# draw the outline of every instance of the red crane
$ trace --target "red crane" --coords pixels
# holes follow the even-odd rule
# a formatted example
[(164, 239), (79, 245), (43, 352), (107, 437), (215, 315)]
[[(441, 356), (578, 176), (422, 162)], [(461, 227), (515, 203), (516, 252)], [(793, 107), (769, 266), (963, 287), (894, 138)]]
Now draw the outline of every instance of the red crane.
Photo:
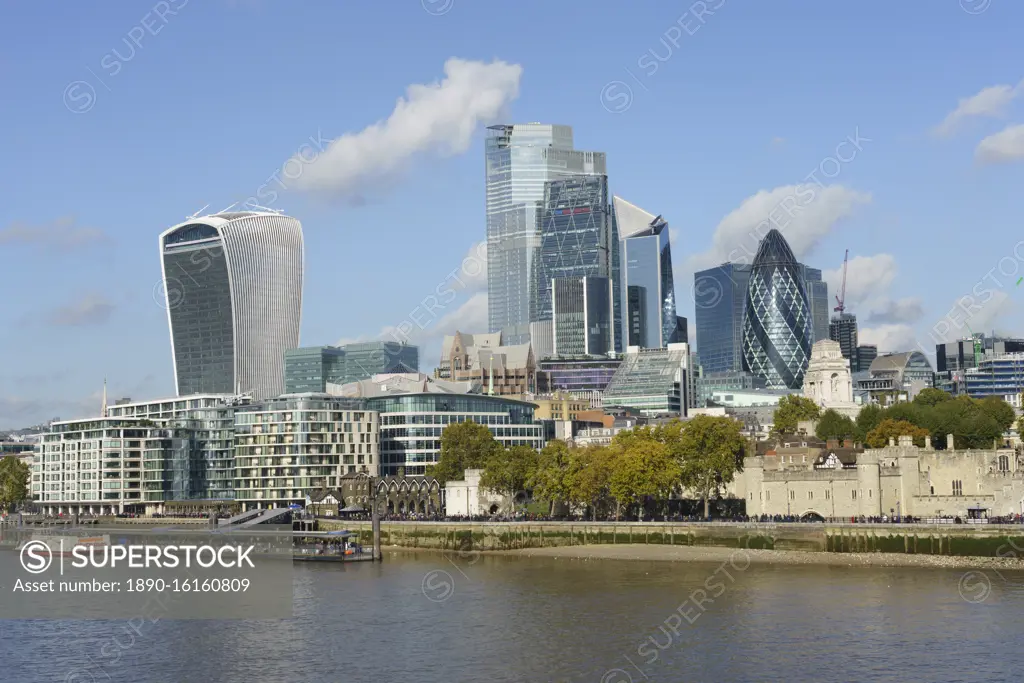
[(833, 310), (837, 312), (843, 313), (845, 309), (845, 304), (844, 306), (848, 261), (848, 256), (849, 250), (847, 249), (844, 256), (842, 283), (840, 293), (836, 295), (837, 306)]

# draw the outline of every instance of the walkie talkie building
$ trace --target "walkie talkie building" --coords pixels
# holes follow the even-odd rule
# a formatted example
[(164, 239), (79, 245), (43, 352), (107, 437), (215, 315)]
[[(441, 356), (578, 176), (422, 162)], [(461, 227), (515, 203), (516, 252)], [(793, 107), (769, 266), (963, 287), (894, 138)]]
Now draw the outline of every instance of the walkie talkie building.
[(242, 211), (192, 218), (163, 232), (159, 239), (165, 304), (167, 308), (177, 395), (213, 393), (232, 394), (249, 393), (258, 401), (284, 392), (284, 351), (299, 347), (303, 274), (303, 242), (300, 221), (277, 213)]
[(778, 230), (772, 229), (761, 242), (751, 267), (744, 312), (742, 349), (743, 357), (743, 369), (765, 379), (768, 388), (800, 389), (811, 353), (812, 321), (802, 269), (786, 241)]

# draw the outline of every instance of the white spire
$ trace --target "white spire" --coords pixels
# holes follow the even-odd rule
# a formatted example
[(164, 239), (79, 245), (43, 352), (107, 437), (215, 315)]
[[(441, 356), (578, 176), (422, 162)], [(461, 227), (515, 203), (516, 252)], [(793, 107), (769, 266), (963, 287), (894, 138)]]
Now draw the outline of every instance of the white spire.
[(102, 397), (101, 413), (100, 417), (106, 417), (107, 403), (107, 382), (104, 377)]

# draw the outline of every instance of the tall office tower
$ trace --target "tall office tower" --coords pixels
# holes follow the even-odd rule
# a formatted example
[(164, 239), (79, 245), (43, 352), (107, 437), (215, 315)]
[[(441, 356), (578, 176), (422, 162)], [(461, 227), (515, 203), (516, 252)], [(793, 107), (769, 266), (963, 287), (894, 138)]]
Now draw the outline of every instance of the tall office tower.
[(743, 324), (743, 369), (765, 379), (768, 388), (782, 388), (799, 389), (810, 358), (812, 333), (810, 309), (801, 269), (788, 244), (777, 229), (771, 229), (761, 242), (751, 267)]
[(553, 312), (553, 351), (555, 356), (606, 356), (613, 349), (612, 324), (613, 318), (611, 305), (612, 291), (610, 277), (591, 276), (578, 278), (557, 278), (551, 283)]
[(604, 175), (606, 171), (605, 154), (574, 150), (571, 126), (532, 123), (491, 126), (485, 141), (487, 238), (488, 248), (488, 325), (491, 332), (502, 332), (503, 342), (514, 345), (529, 342), (529, 323), (538, 320), (538, 296), (536, 285), (539, 266), (542, 217), (547, 182), (576, 175)]
[(329, 346), (290, 349), (285, 352), (285, 394), (301, 393), (323, 393), (327, 391), (327, 384), (345, 384), (346, 378), (345, 350), (341, 348)]
[(202, 393), (250, 394), (257, 400), (281, 394), (284, 389), (284, 351), (299, 346), (303, 274), (303, 242), (300, 221), (277, 213), (241, 211), (192, 218), (161, 233), (159, 243), (177, 392), (179, 396)]
[(850, 361), (851, 372), (869, 369), (865, 365), (862, 369), (858, 356), (858, 327), (856, 315), (843, 312), (833, 317), (829, 326), (829, 338), (839, 343), (842, 356)]
[(869, 370), (872, 362), (878, 355), (878, 349), (876, 345), (859, 345), (856, 350), (856, 355), (858, 371), (865, 372)]
[(726, 263), (694, 274), (695, 325), (696, 345), (704, 373), (740, 372), (742, 368), (742, 343), (743, 317), (751, 270), (751, 264)]
[(626, 304), (627, 314), (627, 326), (626, 335), (629, 346), (648, 348), (647, 337), (647, 324), (646, 320), (647, 304), (646, 287), (635, 285), (627, 286)]
[[(556, 280), (596, 277), (605, 279), (614, 292), (607, 297), (610, 321), (621, 316), (619, 291), (614, 258), (617, 254), (618, 242), (608, 200), (607, 176), (591, 174), (546, 182), (542, 215), (541, 244), (535, 286), (538, 296), (537, 322), (553, 319), (552, 283)], [(621, 346), (613, 337), (608, 350), (602, 353), (610, 352)], [(611, 334), (621, 332), (613, 327)]]
[(820, 269), (811, 268), (801, 264), (805, 281), (812, 321), (812, 329), (813, 333), (812, 344), (816, 341), (829, 338), (830, 320), (830, 308), (828, 294), (827, 283), (822, 280)]
[[(677, 317), (668, 223), (660, 216), (656, 216), (616, 196), (613, 201), (617, 224), (621, 241), (622, 281), (622, 298), (627, 300), (630, 286), (639, 286), (646, 288), (646, 307), (647, 341), (650, 348), (664, 348), (670, 343), (677, 343)], [(627, 310), (623, 318), (623, 326), (630, 319), (631, 313)]]

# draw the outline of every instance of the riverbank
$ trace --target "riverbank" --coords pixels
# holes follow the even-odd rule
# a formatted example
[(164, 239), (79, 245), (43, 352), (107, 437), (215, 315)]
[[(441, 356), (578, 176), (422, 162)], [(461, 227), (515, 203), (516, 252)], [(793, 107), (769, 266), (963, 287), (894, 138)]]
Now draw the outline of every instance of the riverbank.
[(569, 560), (603, 560), (708, 563), (731, 562), (739, 567), (749, 564), (768, 565), (801, 565), (891, 567), (916, 567), (986, 569), (1024, 571), (1024, 559), (1010, 558), (909, 555), (886, 553), (831, 553), (779, 550), (734, 549), (719, 547), (675, 546), (634, 544), (630, 545), (600, 545), (538, 548), (503, 551), (489, 551), (482, 554), (535, 558), (549, 558)]

